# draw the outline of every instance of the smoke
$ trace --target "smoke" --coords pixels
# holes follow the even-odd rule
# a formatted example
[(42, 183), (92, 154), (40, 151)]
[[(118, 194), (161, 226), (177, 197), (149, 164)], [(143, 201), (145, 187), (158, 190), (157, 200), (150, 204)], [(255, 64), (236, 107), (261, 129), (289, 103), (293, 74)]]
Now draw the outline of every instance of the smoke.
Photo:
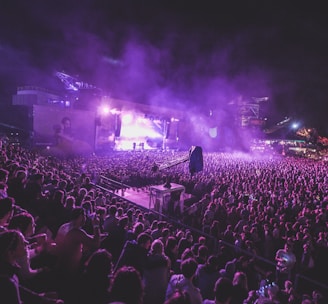
[[(36, 6), (19, 0), (0, 14), (0, 25), (7, 25), (0, 30), (0, 44), (2, 41), (0, 77), (18, 85), (33, 84), (45, 87), (61, 85), (53, 75), (56, 70), (65, 72), (102, 89), (111, 97), (141, 103), (184, 111), (195, 124), (192, 129), (195, 135), (202, 127), (196, 121), (200, 114), (208, 115), (211, 110), (213, 114), (208, 123), (208, 128), (218, 127), (218, 134), (229, 134), (239, 138), (249, 138), (244, 134), (239, 136), (234, 122), (237, 100), (249, 101), (254, 97), (269, 96), (269, 101), (261, 103), (261, 117), (272, 117), (273, 122), (295, 113), (306, 113), (308, 106), (302, 106), (294, 99), (311, 99), (311, 93), (303, 89), (306, 79), (296, 74), (299, 63), (295, 54), (301, 45), (293, 45), (288, 36), (289, 23), (275, 24), (274, 20), (266, 17), (272, 8), (261, 8), (266, 14), (256, 16), (255, 21), (261, 22), (257, 28), (251, 17), (241, 10), (236, 11), (233, 5), (219, 10), (209, 7), (206, 14), (197, 3), (186, 7), (177, 4), (174, 8), (168, 3), (159, 6), (152, 3), (142, 6), (136, 1), (111, 2), (106, 5), (101, 1), (82, 0), (78, 3), (71, 1), (37, 1)], [(302, 32), (311, 33), (318, 29), (298, 20), (293, 27), (302, 26)], [(282, 18), (292, 18), (288, 13), (282, 13), (277, 9), (276, 13)], [(9, 18), (13, 11), (17, 12), (16, 21)], [(222, 141), (229, 141), (229, 136), (221, 136)], [(316, 98), (322, 100), (323, 94), (316, 93)], [(312, 60), (313, 66), (318, 62)]]

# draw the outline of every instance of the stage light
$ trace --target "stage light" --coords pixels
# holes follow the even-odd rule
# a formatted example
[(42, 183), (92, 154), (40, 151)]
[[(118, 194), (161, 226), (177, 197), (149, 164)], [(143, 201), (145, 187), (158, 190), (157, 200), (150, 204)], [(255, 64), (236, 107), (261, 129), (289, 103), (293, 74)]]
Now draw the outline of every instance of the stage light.
[(299, 128), (299, 123), (295, 122), (291, 125), (292, 129), (294, 129), (295, 130)]
[(98, 109), (98, 114), (102, 116), (106, 116), (110, 113), (110, 109), (108, 105), (102, 104), (104, 105), (101, 105)]
[(133, 115), (128, 113), (129, 114), (124, 114), (122, 117), (122, 122), (127, 125), (132, 123), (133, 119)]

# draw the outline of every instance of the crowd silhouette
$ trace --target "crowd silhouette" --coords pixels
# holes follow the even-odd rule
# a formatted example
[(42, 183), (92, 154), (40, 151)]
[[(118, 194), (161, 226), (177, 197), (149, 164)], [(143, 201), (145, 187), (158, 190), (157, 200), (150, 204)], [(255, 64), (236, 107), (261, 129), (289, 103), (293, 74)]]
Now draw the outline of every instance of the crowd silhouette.
[[(204, 166), (201, 171), (190, 175), (188, 165), (183, 163), (161, 171), (151, 169), (154, 164), (164, 163), (181, 156), (185, 152), (159, 151), (144, 151), (112, 152), (107, 155), (80, 156), (63, 159), (41, 155), (38, 151), (26, 149), (16, 145), (2, 143), (0, 153), (0, 295), (2, 303), (100, 303), (152, 304), (185, 303), (228, 303), (232, 304), (269, 303), (318, 304), (327, 302), (327, 267), (325, 261), (328, 251), (328, 166), (324, 161), (275, 155), (254, 155), (223, 153), (204, 153)], [(184, 185), (190, 197), (185, 203), (183, 213), (159, 217), (157, 213), (134, 204), (114, 191), (107, 191), (97, 186), (102, 175), (129, 186), (137, 191), (148, 191), (149, 185), (163, 184), (168, 175), (173, 183)]]

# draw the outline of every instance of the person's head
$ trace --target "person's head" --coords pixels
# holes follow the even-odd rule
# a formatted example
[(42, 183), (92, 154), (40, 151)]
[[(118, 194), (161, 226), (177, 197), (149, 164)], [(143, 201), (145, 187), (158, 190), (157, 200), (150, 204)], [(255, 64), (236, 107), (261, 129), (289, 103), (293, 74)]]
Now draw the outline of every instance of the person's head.
[(203, 257), (207, 257), (208, 255), (208, 251), (209, 253), (208, 247), (205, 245), (201, 245), (198, 249), (198, 256)]
[(154, 254), (163, 255), (164, 253), (164, 247), (163, 243), (160, 239), (156, 239), (152, 242), (151, 247), (150, 251), (152, 253), (150, 254)]
[(325, 303), (327, 299), (325, 298), (321, 292), (317, 290), (313, 290), (312, 295), (313, 302), (316, 304), (321, 304)]
[(96, 278), (103, 277), (108, 277), (111, 273), (113, 268), (112, 261), (112, 255), (105, 249), (98, 249), (97, 251), (93, 252), (89, 258), (86, 263), (86, 273)]
[(275, 284), (273, 285), (269, 288), (268, 289), (268, 294), (269, 298), (273, 300), (273, 299), (277, 299), (279, 293), (279, 289), (278, 285)]
[(187, 248), (182, 252), (181, 256), (181, 260), (184, 260), (190, 258), (194, 258), (195, 256), (192, 250), (193, 249)]
[(3, 183), (7, 183), (9, 175), (9, 171), (2, 168), (0, 168), (0, 181), (5, 182)]
[(88, 193), (87, 189), (82, 187), (82, 188), (79, 189), (79, 193), (78, 194), (80, 198), (84, 198), (87, 194)]
[(113, 205), (109, 207), (108, 211), (109, 215), (114, 216), (115, 216), (117, 211), (117, 207), (114, 205)]
[(123, 266), (117, 270), (115, 274), (111, 285), (110, 292), (111, 302), (122, 302), (126, 304), (141, 304), (143, 299), (143, 286), (140, 274), (134, 267), (130, 266)]
[(290, 252), (294, 251), (293, 250), (293, 244), (290, 242), (286, 242), (284, 246), (285, 251)]
[(57, 203), (61, 203), (59, 204), (64, 205), (64, 201), (65, 195), (64, 191), (62, 190), (57, 189), (57, 191), (56, 189), (53, 195), (53, 201)]
[(74, 196), (68, 196), (65, 201), (65, 207), (69, 209), (75, 208), (75, 206), (76, 200)]
[(64, 129), (72, 127), (71, 126), (71, 122), (70, 118), (66, 117), (62, 118), (61, 122), (64, 128)]
[(134, 234), (138, 236), (140, 234), (144, 231), (144, 224), (140, 222), (136, 222), (133, 227), (133, 230)]
[(168, 228), (164, 228), (162, 231), (162, 237), (166, 239), (167, 239), (170, 234), (170, 230)]
[(206, 238), (204, 236), (200, 236), (198, 239), (199, 244), (204, 245), (206, 244)]
[(207, 259), (206, 264), (212, 268), (214, 269), (218, 269), (219, 263), (219, 258), (215, 255), (210, 255)]
[(151, 245), (152, 239), (151, 235), (148, 234), (148, 233), (142, 232), (144, 233), (140, 233), (137, 238), (137, 242), (139, 246), (144, 248), (148, 250), (149, 250), (149, 249)]
[(180, 265), (181, 272), (184, 276), (184, 277), (188, 279), (192, 279), (195, 274), (196, 270), (198, 266), (198, 264), (195, 259), (191, 258), (187, 258), (189, 259), (186, 259), (181, 262), (181, 267)]
[(37, 173), (33, 175), (33, 181), (38, 184), (41, 185), (44, 183), (44, 175), (41, 173)]
[(215, 300), (217, 304), (229, 304), (233, 294), (233, 287), (232, 283), (230, 279), (221, 277), (216, 281), (214, 289), (215, 296)]
[(177, 239), (173, 236), (169, 236), (166, 243), (166, 247), (165, 245), (167, 251), (170, 252), (177, 252), (178, 244)]
[(15, 202), (13, 198), (9, 197), (1, 199), (0, 200), (0, 220), (2, 223), (3, 224), (8, 222), (12, 216), (13, 215), (14, 207)]
[(246, 274), (243, 272), (238, 271), (238, 272), (235, 273), (233, 279), (233, 285), (238, 285), (242, 287), (247, 290), (248, 290), (248, 283)]
[(20, 231), (25, 237), (29, 237), (33, 235), (35, 232), (35, 223), (34, 218), (30, 213), (26, 212), (22, 212), (12, 217), (8, 225), (8, 229), (15, 229)]
[(81, 227), (82, 226), (85, 224), (86, 216), (85, 211), (83, 207), (75, 207), (71, 212), (71, 221), (76, 223), (76, 225)]
[(18, 259), (22, 257), (26, 254), (26, 245), (27, 243), (22, 233), (17, 230), (7, 230), (0, 233), (0, 261), (5, 262), (7, 262), (11, 264), (15, 264), (17, 260)]
[(127, 227), (129, 220), (130, 219), (126, 216), (124, 216), (120, 218), (118, 222), (118, 226), (121, 228), (125, 229)]
[(20, 181), (25, 182), (27, 178), (27, 174), (25, 170), (17, 170), (15, 174), (15, 177), (20, 180)]

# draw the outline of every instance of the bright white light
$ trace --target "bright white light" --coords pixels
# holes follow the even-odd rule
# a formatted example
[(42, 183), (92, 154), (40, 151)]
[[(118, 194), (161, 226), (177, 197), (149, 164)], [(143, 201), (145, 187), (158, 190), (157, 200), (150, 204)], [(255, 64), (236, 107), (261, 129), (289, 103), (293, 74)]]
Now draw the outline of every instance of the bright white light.
[(218, 134), (218, 131), (216, 127), (212, 128), (209, 128), (209, 136), (212, 138), (216, 138)]
[(297, 129), (299, 127), (299, 123), (293, 123), (291, 127), (293, 128), (291, 129)]
[(105, 106), (102, 107), (102, 114), (107, 115), (108, 115), (110, 111), (109, 107), (105, 105)]
[(121, 110), (120, 112), (119, 110), (114, 108), (115, 109), (111, 109), (110, 112), (110, 113), (114, 115), (117, 114), (117, 115), (121, 114)]
[(133, 115), (128, 113), (126, 115), (125, 113), (122, 117), (122, 123), (128, 125), (132, 123), (133, 119)]
[(102, 105), (98, 107), (98, 114), (101, 116), (107, 116), (110, 112), (111, 111), (110, 107), (106, 104), (102, 104)]

